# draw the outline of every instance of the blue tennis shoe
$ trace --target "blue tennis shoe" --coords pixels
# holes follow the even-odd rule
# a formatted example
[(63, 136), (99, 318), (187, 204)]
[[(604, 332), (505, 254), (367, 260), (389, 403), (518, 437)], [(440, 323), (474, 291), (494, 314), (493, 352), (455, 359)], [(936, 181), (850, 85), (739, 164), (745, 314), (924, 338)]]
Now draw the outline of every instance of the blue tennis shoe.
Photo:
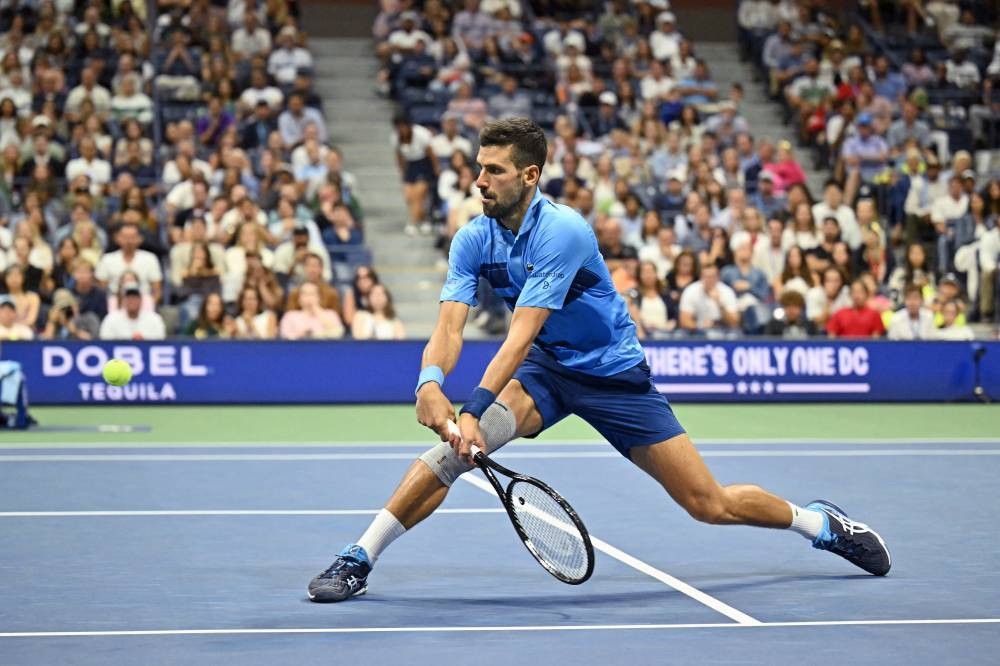
[(813, 548), (829, 551), (842, 557), (873, 575), (885, 576), (891, 568), (891, 556), (881, 536), (867, 525), (850, 519), (840, 507), (825, 500), (816, 500), (804, 507), (822, 513), (824, 517), (824, 529), (813, 542)]
[(311, 601), (322, 603), (338, 602), (364, 594), (367, 590), (367, 578), (373, 567), (364, 548), (354, 544), (346, 547), (326, 570), (317, 576), (308, 585), (308, 595)]

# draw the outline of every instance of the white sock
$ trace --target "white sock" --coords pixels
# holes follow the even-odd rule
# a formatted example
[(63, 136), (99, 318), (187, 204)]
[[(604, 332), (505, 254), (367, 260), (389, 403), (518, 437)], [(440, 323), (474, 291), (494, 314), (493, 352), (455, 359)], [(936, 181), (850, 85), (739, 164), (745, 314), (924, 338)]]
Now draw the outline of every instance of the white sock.
[(792, 520), (791, 524), (788, 528), (809, 539), (814, 540), (818, 537), (824, 526), (824, 519), (823, 514), (817, 511), (800, 507), (789, 502), (789, 505), (792, 511)]
[(396, 539), (405, 533), (406, 529), (393, 514), (383, 508), (376, 516), (366, 531), (356, 543), (364, 548), (373, 565), (378, 558), (381, 552)]

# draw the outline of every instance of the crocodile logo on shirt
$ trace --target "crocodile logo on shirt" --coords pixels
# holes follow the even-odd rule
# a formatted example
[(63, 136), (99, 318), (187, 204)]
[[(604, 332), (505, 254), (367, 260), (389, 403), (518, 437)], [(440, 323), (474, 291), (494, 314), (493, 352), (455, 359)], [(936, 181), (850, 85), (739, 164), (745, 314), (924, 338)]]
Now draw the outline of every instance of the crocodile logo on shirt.
[(534, 266), (532, 263), (528, 263), (526, 266), (526, 270), (529, 272), (533, 271), (534, 270)]

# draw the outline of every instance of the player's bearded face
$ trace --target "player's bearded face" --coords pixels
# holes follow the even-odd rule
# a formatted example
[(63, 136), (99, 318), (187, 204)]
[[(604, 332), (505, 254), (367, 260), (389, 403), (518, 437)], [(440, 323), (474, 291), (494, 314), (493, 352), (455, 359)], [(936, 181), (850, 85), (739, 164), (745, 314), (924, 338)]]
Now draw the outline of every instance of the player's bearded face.
[(480, 150), (479, 162), (483, 167), (476, 184), (481, 194), (484, 213), (489, 217), (500, 220), (506, 219), (516, 212), (523, 202), (527, 188), (522, 179), (522, 171), (517, 169), (510, 159), (511, 148), (485, 147)]

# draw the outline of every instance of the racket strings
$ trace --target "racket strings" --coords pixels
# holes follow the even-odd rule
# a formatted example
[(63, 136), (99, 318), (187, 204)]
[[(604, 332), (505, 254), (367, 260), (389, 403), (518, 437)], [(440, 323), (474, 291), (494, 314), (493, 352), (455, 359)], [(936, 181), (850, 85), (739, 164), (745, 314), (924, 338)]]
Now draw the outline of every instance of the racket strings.
[(582, 533), (563, 507), (546, 491), (530, 483), (514, 481), (508, 492), (513, 510), (521, 526), (539, 556), (567, 578), (578, 579), (586, 576), (589, 566), (588, 552)]

